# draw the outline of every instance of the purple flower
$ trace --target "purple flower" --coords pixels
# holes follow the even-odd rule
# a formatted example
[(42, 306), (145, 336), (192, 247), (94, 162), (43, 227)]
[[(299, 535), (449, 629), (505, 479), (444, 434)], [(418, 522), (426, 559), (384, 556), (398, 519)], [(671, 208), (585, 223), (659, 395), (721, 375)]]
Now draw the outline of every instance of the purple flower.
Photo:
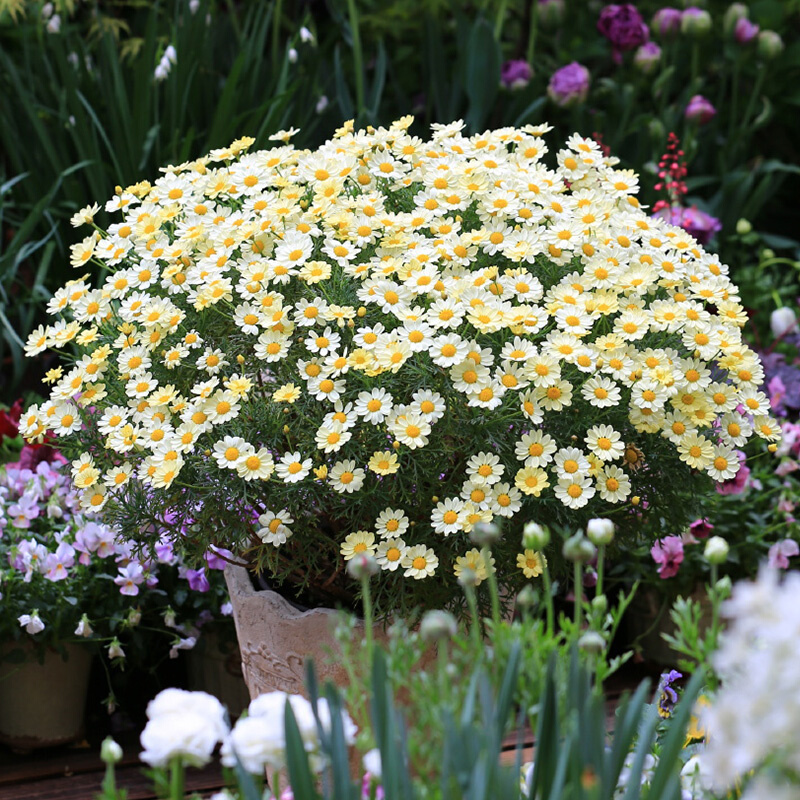
[(659, 564), (658, 573), (662, 579), (667, 579), (676, 575), (684, 558), (683, 543), (680, 537), (672, 535), (656, 541), (651, 549), (651, 555), (655, 562)]
[(715, 108), (706, 98), (701, 95), (694, 95), (690, 100), (685, 109), (684, 116), (689, 120), (701, 124), (705, 124), (711, 120), (717, 113)]
[(677, 692), (672, 688), (672, 684), (683, 677), (682, 673), (675, 670), (671, 670), (667, 673), (663, 673), (660, 678), (659, 689), (661, 693), (658, 705), (658, 713), (663, 718), (668, 718), (678, 700)]
[(501, 84), (505, 87), (514, 90), (523, 88), (527, 86), (533, 74), (531, 66), (523, 59), (513, 59), (505, 62), (502, 67), (501, 72)]
[(791, 539), (786, 539), (773, 545), (769, 549), (769, 567), (776, 568), (787, 569), (789, 566), (789, 558), (800, 554), (800, 547), (796, 541)]
[(200, 592), (206, 592), (210, 590), (210, 584), (203, 569), (197, 570), (187, 569), (184, 576), (188, 582), (191, 589)]
[(768, 381), (768, 390), (770, 398), (770, 406), (775, 414), (786, 415), (786, 410), (782, 406), (784, 396), (785, 397), (787, 389), (783, 381), (779, 375), (776, 375)]
[(640, 46), (634, 55), (634, 63), (643, 73), (648, 74), (653, 70), (661, 58), (662, 53), (661, 49), (656, 43), (651, 41)]
[(701, 244), (706, 245), (722, 227), (719, 219), (693, 206), (689, 208), (685, 208), (675, 205), (664, 207), (655, 212), (653, 216), (667, 221), (674, 225), (681, 227)]
[(689, 530), (692, 535), (699, 539), (707, 538), (714, 529), (714, 525), (706, 518), (696, 520), (689, 525)]
[(573, 106), (583, 102), (587, 97), (590, 81), (590, 74), (587, 68), (577, 62), (573, 62), (556, 71), (551, 77), (548, 87), (548, 96), (559, 106), (565, 108)]
[(615, 60), (619, 61), (621, 52), (634, 49), (649, 39), (649, 30), (638, 10), (631, 4), (627, 3), (619, 5), (614, 4), (606, 6), (601, 12), (597, 25), (598, 31), (610, 41), (614, 50)]
[(205, 559), (208, 565), (209, 569), (219, 570), (223, 570), (227, 562), (233, 558), (233, 553), (229, 550), (222, 548), (218, 548), (214, 549), (210, 548), (205, 555)]
[(651, 26), (658, 35), (665, 38), (677, 34), (681, 28), (682, 12), (678, 8), (666, 7), (658, 10), (655, 14), (651, 23)]
[(155, 545), (154, 549), (158, 562), (162, 564), (172, 565), (176, 559), (173, 548), (173, 544), (169, 541), (163, 538)]
[(741, 17), (736, 23), (734, 29), (734, 36), (737, 42), (741, 44), (746, 44), (754, 40), (757, 36), (760, 30), (759, 25), (753, 23), (745, 17)]

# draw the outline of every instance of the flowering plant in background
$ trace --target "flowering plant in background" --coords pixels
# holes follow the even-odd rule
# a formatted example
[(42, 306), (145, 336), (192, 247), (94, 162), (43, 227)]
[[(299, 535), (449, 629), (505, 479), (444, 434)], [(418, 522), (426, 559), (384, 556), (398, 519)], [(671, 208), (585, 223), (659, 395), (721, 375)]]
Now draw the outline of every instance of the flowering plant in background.
[[(96, 229), (71, 251), (76, 267), (99, 261), (110, 273), (96, 289), (81, 277), (57, 292), (49, 307), (63, 319), (30, 335), (28, 353), (76, 345), (71, 367), (53, 374), (51, 398), (28, 409), (20, 423), (32, 442), (51, 432), (69, 453), (82, 508), (102, 511), (130, 537), (151, 547), (170, 531), (204, 554), (210, 543), (251, 554), (258, 567), (306, 586), (334, 579), (343, 562), (364, 551), (375, 555), (383, 571), (383, 610), (409, 600), (441, 603), (454, 595), (459, 564), (470, 548), (465, 536), (479, 523), (532, 516), (573, 523), (622, 507), (633, 494), (646, 497), (649, 519), (683, 518), (690, 506), (673, 500), (737, 475), (736, 447), (752, 435), (777, 440), (757, 358), (741, 338), (745, 314), (725, 266), (683, 230), (646, 215), (636, 200), (638, 180), (590, 140), (574, 134), (547, 167), (546, 125), (463, 136), (461, 122), (435, 127), (429, 143), (408, 135), (409, 117), (387, 129), (356, 131), (348, 123), (319, 151), (296, 151), (281, 132), (278, 148), (247, 154), (247, 138), (118, 193), (105, 207), (122, 215), (107, 231)], [(522, 582), (515, 547), (497, 551), (500, 581)], [(75, 223), (91, 223), (96, 206), (77, 213)]]
[[(221, 578), (186, 569), (168, 541), (157, 545), (155, 559), (136, 558), (131, 543), (120, 539), (113, 527), (102, 522), (95, 513), (81, 508), (66, 459), (52, 447), (23, 445), (12, 424), (18, 410), (0, 411), (1, 449), (8, 462), (0, 466), (0, 596), (5, 614), (0, 622), (0, 639), (6, 646), (2, 657), (17, 659), (32, 647), (37, 658), (48, 647), (58, 647), (69, 641), (103, 651), (113, 662), (132, 657), (136, 662), (141, 650), (147, 650), (148, 667), (161, 658), (192, 648), (204, 623), (218, 615), (226, 598)], [(222, 568), (210, 557), (209, 568)]]
[(719, 220), (693, 206), (689, 208), (684, 207), (684, 199), (687, 192), (686, 182), (687, 168), (684, 158), (685, 154), (676, 135), (670, 132), (666, 151), (657, 165), (659, 182), (655, 184), (655, 190), (664, 193), (668, 199), (659, 199), (653, 207), (654, 215), (684, 229), (703, 245), (707, 244), (722, 227)]
[(796, 670), (800, 637), (800, 573), (791, 573), (781, 578), (779, 572), (768, 568), (761, 571), (754, 582), (741, 582), (734, 587), (732, 597), (722, 608), (729, 624), (712, 663), (722, 679), (722, 687), (703, 715), (702, 722), (708, 733), (708, 745), (700, 757), (707, 786), (719, 793), (744, 785), (743, 797), (753, 800), (794, 795), (788, 787), (795, 784), (800, 765), (796, 744), (800, 729), (800, 706), (798, 702)]

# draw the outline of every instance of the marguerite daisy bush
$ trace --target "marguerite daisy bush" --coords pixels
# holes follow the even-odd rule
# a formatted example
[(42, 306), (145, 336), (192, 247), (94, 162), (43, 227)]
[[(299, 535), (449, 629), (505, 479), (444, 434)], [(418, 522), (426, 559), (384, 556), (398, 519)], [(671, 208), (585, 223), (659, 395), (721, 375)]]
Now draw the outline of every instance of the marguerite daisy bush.
[(95, 289), (84, 275), (55, 293), (49, 308), (62, 319), (30, 336), (28, 354), (60, 348), (73, 365), (50, 372), (51, 399), (28, 410), (22, 428), (31, 441), (51, 431), (80, 464), (82, 504), (104, 512), (131, 537), (149, 545), (167, 529), (202, 552), (212, 543), (246, 553), (276, 580), (325, 589), (330, 598), (347, 586), (343, 562), (364, 551), (374, 554), (382, 570), (375, 594), (384, 611), (421, 602), (439, 607), (458, 594), (456, 576), (469, 567), (480, 581), (488, 568), (467, 536), (478, 522), (503, 522), (506, 535), (493, 552), (501, 584), (536, 579), (539, 556), (523, 552), (517, 532), (526, 520), (575, 525), (612, 513), (620, 525), (672, 530), (691, 513), (690, 496), (737, 474), (740, 448), (753, 433), (769, 441), (779, 436), (760, 386), (763, 368), (741, 337), (746, 316), (726, 266), (679, 228), (649, 217), (636, 201), (637, 177), (578, 134), (548, 159), (547, 125), (508, 128), (465, 137), (460, 123), (435, 127), (429, 142), (409, 135), (410, 117), (385, 128), (355, 132), (350, 122), (316, 152), (296, 150), (283, 132), (272, 149), (249, 153), (249, 138), (123, 190), (105, 205), (120, 218), (105, 231), (94, 226), (92, 208), (77, 215), (94, 229), (72, 252), (75, 267), (101, 266), (102, 279)]

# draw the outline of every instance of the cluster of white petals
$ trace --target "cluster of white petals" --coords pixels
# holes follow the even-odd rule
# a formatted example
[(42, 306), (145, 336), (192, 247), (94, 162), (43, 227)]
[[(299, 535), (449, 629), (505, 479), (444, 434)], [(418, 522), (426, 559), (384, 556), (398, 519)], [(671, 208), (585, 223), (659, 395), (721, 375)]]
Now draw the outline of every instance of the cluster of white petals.
[[(702, 757), (704, 773), (715, 790), (727, 790), (758, 768), (769, 766), (776, 775), (800, 773), (800, 630), (800, 574), (793, 572), (781, 576), (780, 571), (763, 568), (756, 581), (736, 583), (731, 599), (723, 607), (729, 622), (713, 660), (722, 682), (722, 688), (702, 718), (708, 734), (708, 745)], [(746, 796), (752, 800), (794, 796), (775, 787), (766, 773), (751, 785)]]

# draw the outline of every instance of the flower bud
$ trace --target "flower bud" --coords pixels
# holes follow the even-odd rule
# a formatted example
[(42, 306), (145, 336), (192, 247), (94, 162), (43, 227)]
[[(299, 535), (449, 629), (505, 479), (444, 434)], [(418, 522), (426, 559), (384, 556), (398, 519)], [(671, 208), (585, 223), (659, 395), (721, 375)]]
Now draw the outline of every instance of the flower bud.
[(298, 61), (298, 51), (294, 48), (290, 48), (287, 53), (287, 58), (289, 62), (293, 64)]
[(125, 658), (125, 653), (118, 639), (115, 637), (109, 645), (107, 652), (109, 659), (120, 658)]
[(594, 545), (598, 546), (610, 544), (614, 537), (614, 523), (608, 519), (595, 518), (588, 521), (586, 532), (589, 539)]
[(730, 576), (725, 576), (717, 581), (714, 588), (722, 600), (726, 599), (731, 595), (732, 589), (732, 582)]
[(428, 642), (435, 642), (454, 637), (457, 632), (457, 622), (454, 616), (448, 612), (443, 610), (432, 610), (425, 613), (420, 624), (420, 634), (423, 639)]
[(773, 310), (770, 320), (770, 327), (773, 335), (777, 338), (782, 336), (797, 326), (797, 318), (793, 309), (787, 306)]
[(587, 653), (596, 655), (602, 653), (606, 647), (606, 643), (603, 637), (599, 632), (590, 630), (584, 633), (578, 640), (578, 646)]
[(775, 256), (775, 251), (769, 248), (764, 248), (760, 254), (760, 261), (764, 262), (773, 259)]
[(666, 7), (660, 9), (655, 13), (651, 23), (651, 27), (660, 37), (665, 38), (675, 36), (681, 29), (682, 12), (678, 8)]
[(633, 61), (636, 67), (644, 74), (650, 74), (655, 68), (661, 58), (662, 52), (660, 47), (654, 42), (650, 41), (640, 46), (634, 54)]
[(747, 19), (749, 12), (746, 3), (736, 2), (730, 5), (726, 11), (723, 18), (723, 29), (726, 35), (730, 35), (734, 30), (738, 21), (742, 19)]
[(736, 224), (736, 233), (743, 236), (749, 234), (752, 230), (752, 224), (748, 220), (744, 218), (740, 218)]
[(654, 142), (662, 142), (666, 135), (663, 122), (659, 119), (655, 117), (649, 121), (647, 126), (649, 135)]
[(86, 638), (90, 637), (94, 633), (87, 615), (83, 614), (74, 632), (74, 635)]
[(347, 571), (350, 576), (356, 580), (369, 579), (380, 571), (380, 567), (376, 559), (370, 553), (360, 553), (347, 562)]
[(577, 62), (573, 62), (558, 70), (552, 75), (548, 85), (548, 95), (555, 104), (563, 108), (569, 108), (584, 102), (588, 94), (590, 83), (590, 74), (587, 68)]
[(515, 601), (517, 606), (522, 609), (527, 609), (533, 607), (537, 601), (537, 593), (529, 583), (518, 594)]
[(500, 540), (501, 534), (499, 526), (494, 523), (488, 522), (480, 522), (475, 525), (469, 535), (471, 542), (480, 547), (490, 547)]
[(596, 552), (595, 546), (580, 533), (579, 532), (567, 539), (563, 547), (563, 554), (566, 559), (573, 562), (583, 563), (587, 563), (592, 560)]
[(701, 95), (694, 95), (690, 100), (685, 109), (684, 116), (690, 121), (704, 124), (710, 121), (716, 114), (716, 110), (709, 100)]
[(561, 22), (564, 16), (565, 10), (565, 4), (564, 0), (538, 0), (538, 19), (544, 27), (552, 26)]
[(473, 588), (477, 586), (479, 581), (477, 573), (472, 569), (468, 567), (464, 567), (458, 577), (458, 581), (461, 586), (465, 588)]
[(528, 62), (523, 59), (512, 59), (504, 63), (501, 69), (501, 85), (506, 88), (513, 90), (523, 89), (527, 86), (533, 75), (533, 71)]
[(535, 522), (527, 522), (523, 529), (522, 542), (523, 549), (528, 549), (536, 551), (541, 551), (549, 544), (550, 538), (549, 530)]
[(734, 39), (740, 44), (747, 44), (754, 40), (758, 34), (760, 29), (758, 25), (745, 18), (741, 18), (736, 23), (734, 30)]
[(692, 6), (683, 11), (681, 17), (681, 31), (685, 34), (691, 36), (701, 36), (707, 33), (711, 28), (712, 21), (709, 13), (703, 9)]
[(729, 544), (721, 537), (715, 536), (708, 539), (704, 551), (704, 558), (711, 564), (719, 565), (725, 562), (728, 556), (729, 550)]
[(782, 39), (778, 33), (770, 30), (765, 30), (758, 33), (757, 46), (759, 56), (765, 60), (771, 60), (778, 57), (783, 51), (785, 46)]
[(123, 752), (121, 746), (109, 736), (104, 739), (101, 745), (101, 760), (106, 764), (114, 764), (119, 762), (123, 756)]
[(595, 596), (591, 603), (593, 610), (600, 614), (604, 614), (607, 610), (608, 606), (608, 602), (606, 596), (603, 594)]

